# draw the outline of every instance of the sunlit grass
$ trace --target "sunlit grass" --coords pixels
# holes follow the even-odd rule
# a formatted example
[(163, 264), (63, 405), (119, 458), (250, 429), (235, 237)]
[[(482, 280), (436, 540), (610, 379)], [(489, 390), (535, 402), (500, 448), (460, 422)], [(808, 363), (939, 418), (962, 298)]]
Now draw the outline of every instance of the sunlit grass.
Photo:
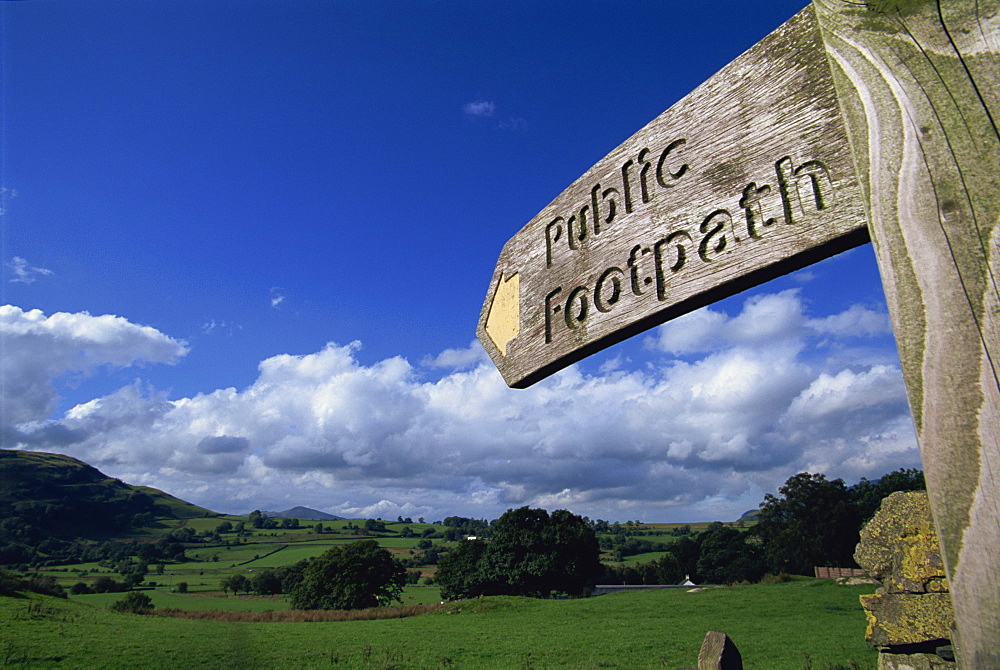
[(316, 623), (236, 623), (115, 614), (103, 608), (48, 597), (0, 598), (0, 660), (9, 665), (33, 667), (139, 668), (188, 667), (311, 667), (482, 668), (512, 667), (567, 668), (613, 667), (618, 668), (678, 667), (695, 665), (701, 642), (708, 629), (729, 633), (741, 651), (746, 667), (773, 670), (843, 666), (875, 669), (876, 652), (864, 644), (865, 618), (857, 597), (874, 587), (844, 587), (828, 581), (799, 580), (783, 584), (711, 589), (693, 593), (682, 589), (616, 594), (577, 600), (539, 600), (511, 597), (485, 598), (448, 604), (436, 613), (393, 620)]

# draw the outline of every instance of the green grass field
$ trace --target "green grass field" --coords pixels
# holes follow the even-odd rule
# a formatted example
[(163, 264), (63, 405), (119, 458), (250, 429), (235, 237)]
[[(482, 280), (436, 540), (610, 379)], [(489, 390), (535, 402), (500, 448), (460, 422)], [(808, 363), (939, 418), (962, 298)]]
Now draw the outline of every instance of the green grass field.
[(620, 564), (620, 565), (631, 566), (648, 563), (659, 560), (663, 556), (665, 552), (647, 552), (645, 553), (637, 554), (630, 556), (624, 557)]
[(312, 543), (290, 544), (276, 552), (265, 556), (259, 551), (255, 553), (261, 553), (262, 557), (244, 564), (246, 568), (272, 568), (295, 564), (301, 560), (318, 556), (333, 546), (347, 544), (353, 540), (332, 540), (320, 543)]
[[(338, 534), (315, 534), (309, 529), (259, 531), (239, 544), (221, 545), (190, 544), (186, 550), (187, 561), (164, 563), (162, 573), (157, 574), (156, 563), (150, 565), (144, 585), (156, 585), (151, 593), (158, 605), (161, 592), (170, 597), (186, 597), (170, 591), (178, 582), (187, 582), (191, 596), (219, 596), (224, 605), (208, 605), (203, 599), (189, 609), (244, 609), (250, 611), (260, 611), (264, 609), (284, 609), (284, 605), (275, 606), (270, 600), (245, 597), (226, 600), (221, 592), (221, 581), (238, 572), (250, 578), (255, 571), (295, 564), (301, 560), (318, 556), (331, 547), (357, 541), (358, 537)], [(122, 579), (118, 573), (93, 562), (44, 568), (43, 572), (56, 578), (67, 591), (76, 582), (91, 584), (100, 576)], [(420, 538), (404, 538), (389, 535), (372, 538), (394, 555), (402, 557), (415, 550)], [(200, 530), (215, 529), (221, 518), (208, 519), (184, 519), (175, 523), (182, 525), (203, 525)], [(424, 577), (434, 575), (436, 566), (427, 566), (420, 569)], [(398, 531), (408, 524), (387, 523), (387, 528)], [(414, 603), (437, 602), (440, 596), (436, 593), (430, 600), (416, 599)], [(414, 523), (411, 528), (432, 527), (428, 524)], [(102, 602), (103, 595), (95, 594), (89, 597)], [(342, 527), (350, 521), (329, 522)], [(437, 538), (435, 544), (453, 544)], [(226, 539), (235, 539), (235, 534), (225, 534)], [(182, 604), (164, 606), (185, 608)], [(221, 520), (239, 519), (237, 517), (226, 517)]]
[[(225, 595), (218, 591), (217, 584), (211, 583), (204, 586), (199, 583), (193, 583), (186, 594), (177, 593), (169, 586), (141, 590), (150, 597), (155, 607), (188, 610), (252, 611), (257, 612), (272, 610), (288, 610), (289, 605), (287, 596)], [(406, 586), (401, 595), (401, 601), (403, 605), (439, 603), (441, 599), (439, 588), (427, 586)], [(123, 593), (69, 595), (69, 599), (97, 607), (106, 607), (123, 597)]]
[(349, 668), (674, 668), (694, 665), (706, 630), (720, 630), (729, 634), (742, 652), (745, 667), (772, 670), (808, 668), (815, 670), (849, 667), (876, 668), (876, 652), (864, 644), (865, 619), (857, 598), (874, 587), (844, 587), (829, 581), (799, 580), (790, 583), (713, 589), (692, 593), (678, 589), (615, 594), (580, 600), (537, 600), (514, 597), (493, 597), (451, 604), (434, 613), (402, 619), (319, 623), (231, 623), (119, 614), (87, 603), (33, 595), (25, 598), (0, 597), (0, 667), (153, 668), (277, 667), (288, 668), (344, 667)]

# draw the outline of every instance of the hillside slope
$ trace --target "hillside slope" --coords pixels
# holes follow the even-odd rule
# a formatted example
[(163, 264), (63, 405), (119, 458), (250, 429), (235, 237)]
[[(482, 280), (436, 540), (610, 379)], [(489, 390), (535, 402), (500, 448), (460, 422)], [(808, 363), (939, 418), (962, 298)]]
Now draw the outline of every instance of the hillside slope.
[(69, 540), (82, 539), (99, 540), (123, 535), (140, 528), (155, 526), (160, 519), (181, 519), (212, 516), (216, 513), (183, 501), (154, 488), (129, 486), (72, 457), (47, 453), (0, 449), (0, 564), (22, 563)]

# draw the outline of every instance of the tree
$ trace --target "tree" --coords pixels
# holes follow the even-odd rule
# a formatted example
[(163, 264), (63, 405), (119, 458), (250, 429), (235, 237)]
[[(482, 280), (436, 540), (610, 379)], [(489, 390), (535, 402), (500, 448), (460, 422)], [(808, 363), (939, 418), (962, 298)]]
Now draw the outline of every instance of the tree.
[(677, 584), (681, 582), (685, 575), (676, 556), (670, 552), (666, 552), (660, 559), (655, 562), (656, 572), (656, 584), (667, 585)]
[(110, 606), (111, 610), (118, 612), (147, 613), (153, 609), (153, 603), (149, 596), (143, 593), (136, 591), (131, 591)]
[(719, 584), (729, 584), (742, 581), (757, 582), (765, 572), (765, 566), (761, 549), (756, 545), (748, 543), (745, 534), (735, 529), (721, 525), (707, 532), (701, 543), (700, 554), (697, 563), (697, 572), (707, 582)]
[(899, 491), (921, 491), (926, 489), (923, 471), (916, 469), (900, 469), (873, 481), (862, 478), (858, 484), (850, 487), (849, 492), (853, 503), (857, 509), (861, 520), (865, 522), (871, 518), (880, 506), (882, 500), (892, 493)]
[(384, 532), (386, 529), (384, 521), (373, 519), (366, 519), (364, 525), (365, 531), (373, 533), (376, 532)]
[(235, 596), (240, 592), (249, 593), (252, 589), (249, 579), (240, 573), (237, 573), (221, 581), (220, 586), (225, 594), (231, 590)]
[(87, 594), (94, 593), (93, 589), (84, 582), (75, 582), (70, 589), (70, 593), (74, 595)]
[(260, 595), (276, 595), (282, 593), (282, 586), (281, 579), (274, 570), (265, 569), (254, 574), (250, 579), (250, 586), (252, 590)]
[(693, 580), (697, 583), (703, 581), (701, 576), (698, 572), (697, 564), (701, 551), (701, 542), (705, 534), (703, 532), (693, 536), (687, 535), (681, 537), (672, 544), (670, 548), (670, 552), (677, 560), (682, 577), (686, 577)]
[(813, 566), (823, 565), (838, 566), (852, 566), (854, 549), (859, 539), (860, 515), (856, 506), (852, 504), (850, 493), (842, 479), (828, 480), (821, 474), (801, 473), (790, 477), (780, 489), (778, 497), (768, 493), (761, 505), (757, 525), (750, 531), (762, 538), (766, 563), (773, 572), (783, 571), (795, 574), (812, 574)]
[(93, 583), (92, 588), (95, 593), (121, 592), (127, 590), (127, 586), (126, 585), (107, 576), (99, 576)]
[(599, 560), (599, 546), (591, 525), (581, 517), (564, 510), (557, 510), (550, 516), (545, 510), (524, 507), (509, 511), (491, 525), (492, 537), (489, 542), (469, 541), (461, 542), (440, 565), (436, 580), (452, 598), (502, 594), (548, 597), (553, 591), (573, 595), (581, 595), (587, 592), (603, 573)]
[(373, 540), (361, 540), (349, 544), (333, 547), (307, 565), (303, 573), (302, 579), (291, 591), (291, 604), (293, 609), (358, 609), (374, 607), (394, 600), (398, 601), (405, 581), (405, 569)]
[(475, 540), (462, 540), (439, 561), (435, 582), (441, 589), (441, 597), (447, 600), (472, 598), (496, 589), (487, 588), (480, 571), (480, 562), (488, 546), (487, 542)]
[(308, 562), (304, 559), (292, 565), (283, 566), (276, 569), (275, 573), (281, 582), (281, 593), (290, 593), (301, 580)]

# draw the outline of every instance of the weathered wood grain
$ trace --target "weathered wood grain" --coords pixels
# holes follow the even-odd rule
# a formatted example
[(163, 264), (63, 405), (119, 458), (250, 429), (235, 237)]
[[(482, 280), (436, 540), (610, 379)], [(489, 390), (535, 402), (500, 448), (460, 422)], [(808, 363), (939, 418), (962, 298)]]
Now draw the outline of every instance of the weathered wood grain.
[(1000, 0), (882, 0), (870, 2), (814, 0), (847, 124), (854, 157), (865, 195), (874, 243), (897, 340), (935, 520), (948, 573), (958, 629), (958, 661), (964, 668), (1000, 668), (1000, 381), (1000, 293), (997, 288), (1000, 271), (1000, 64)]
[(502, 251), (481, 314), (478, 335), (509, 385), (522, 388), (596, 351), (660, 323), (869, 240), (864, 208), (828, 63), (812, 7), (806, 8), (618, 147), (563, 192), (509, 241)]

